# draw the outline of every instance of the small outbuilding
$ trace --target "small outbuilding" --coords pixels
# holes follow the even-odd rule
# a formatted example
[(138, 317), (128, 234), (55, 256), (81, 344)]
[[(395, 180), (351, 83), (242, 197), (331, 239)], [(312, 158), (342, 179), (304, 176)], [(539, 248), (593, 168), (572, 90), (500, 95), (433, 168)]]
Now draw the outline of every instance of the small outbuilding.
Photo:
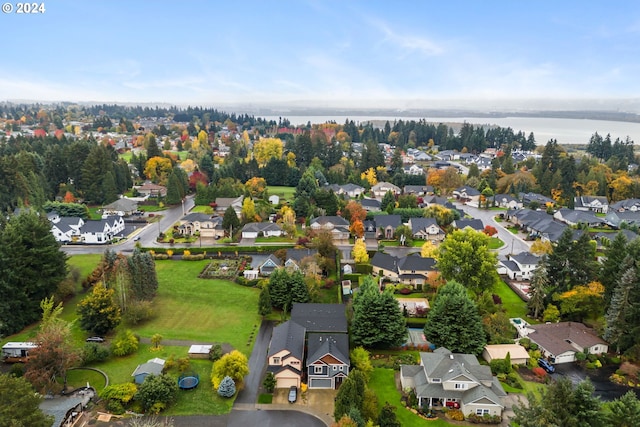
[(30, 342), (9, 342), (2, 346), (2, 357), (5, 361), (12, 362), (24, 362), (29, 355), (29, 351), (37, 347), (37, 344)]
[(511, 364), (516, 365), (526, 365), (530, 357), (526, 349), (522, 346), (518, 344), (498, 344), (496, 345), (487, 345), (482, 352), (482, 357), (489, 363), (493, 360), (502, 360), (506, 358), (507, 354), (510, 356)]
[(164, 367), (165, 360), (159, 358), (155, 358), (148, 361), (148, 362), (137, 366), (135, 370), (132, 374), (135, 384), (142, 384), (148, 375), (161, 375)]
[(190, 358), (199, 359), (208, 359), (212, 346), (213, 345), (191, 345), (189, 349), (188, 354)]

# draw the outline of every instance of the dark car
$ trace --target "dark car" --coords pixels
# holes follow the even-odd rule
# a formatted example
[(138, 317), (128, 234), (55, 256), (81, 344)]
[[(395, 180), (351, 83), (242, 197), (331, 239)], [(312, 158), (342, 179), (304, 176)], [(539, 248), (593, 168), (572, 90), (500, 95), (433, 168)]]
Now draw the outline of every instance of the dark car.
[(297, 387), (295, 386), (291, 386), (289, 390), (289, 392), (288, 399), (289, 403), (295, 403), (297, 399)]
[(96, 336), (92, 337), (90, 337), (86, 339), (86, 342), (102, 343), (106, 340), (102, 337)]
[(541, 358), (539, 359), (538, 360), (538, 366), (542, 367), (547, 373), (555, 373), (555, 367), (548, 361), (545, 359)]

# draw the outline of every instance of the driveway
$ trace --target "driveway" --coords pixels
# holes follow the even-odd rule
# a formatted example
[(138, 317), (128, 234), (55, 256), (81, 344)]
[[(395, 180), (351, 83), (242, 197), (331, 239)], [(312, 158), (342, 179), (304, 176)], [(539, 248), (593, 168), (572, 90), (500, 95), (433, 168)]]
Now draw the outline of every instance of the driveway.
[(270, 341), (274, 325), (272, 321), (262, 321), (249, 361), (249, 374), (245, 378), (244, 387), (239, 393), (234, 403), (234, 409), (248, 409), (247, 404), (252, 407), (256, 404), (259, 391), (260, 390), (266, 366), (268, 348)]
[(632, 390), (639, 394), (638, 390), (630, 388), (610, 382), (608, 378), (615, 372), (617, 366), (607, 366), (597, 369), (586, 369), (574, 363), (563, 363), (554, 365), (556, 369), (556, 373), (551, 375), (554, 379), (558, 379), (562, 377), (566, 377), (570, 379), (574, 385), (588, 378), (595, 388), (594, 395), (599, 397), (604, 401), (609, 401), (614, 400), (624, 395), (627, 391)]

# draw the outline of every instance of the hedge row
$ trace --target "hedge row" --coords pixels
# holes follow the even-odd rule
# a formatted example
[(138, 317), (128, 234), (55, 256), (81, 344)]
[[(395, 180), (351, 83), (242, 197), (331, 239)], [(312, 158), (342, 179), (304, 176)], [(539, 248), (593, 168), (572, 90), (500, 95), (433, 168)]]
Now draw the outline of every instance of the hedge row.
[(281, 245), (257, 246), (227, 246), (205, 247), (150, 247), (140, 248), (144, 251), (153, 251), (157, 254), (164, 254), (168, 251), (172, 251), (174, 255), (182, 255), (186, 249), (193, 255), (207, 253), (207, 255), (217, 255), (218, 252), (225, 253), (233, 253), (237, 252), (242, 253), (252, 253), (273, 252), (280, 249), (290, 249), (295, 246), (291, 244), (283, 244)]

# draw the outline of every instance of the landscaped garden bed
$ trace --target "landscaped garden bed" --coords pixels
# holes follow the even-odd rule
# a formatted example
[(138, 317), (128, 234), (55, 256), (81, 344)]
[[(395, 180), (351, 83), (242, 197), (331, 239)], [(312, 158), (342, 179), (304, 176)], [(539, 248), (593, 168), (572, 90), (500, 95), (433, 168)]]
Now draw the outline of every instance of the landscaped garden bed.
[(242, 256), (233, 258), (223, 257), (219, 257), (213, 258), (197, 277), (205, 279), (220, 279), (235, 280), (239, 274), (243, 272), (247, 265), (251, 265), (251, 257), (247, 256)]

